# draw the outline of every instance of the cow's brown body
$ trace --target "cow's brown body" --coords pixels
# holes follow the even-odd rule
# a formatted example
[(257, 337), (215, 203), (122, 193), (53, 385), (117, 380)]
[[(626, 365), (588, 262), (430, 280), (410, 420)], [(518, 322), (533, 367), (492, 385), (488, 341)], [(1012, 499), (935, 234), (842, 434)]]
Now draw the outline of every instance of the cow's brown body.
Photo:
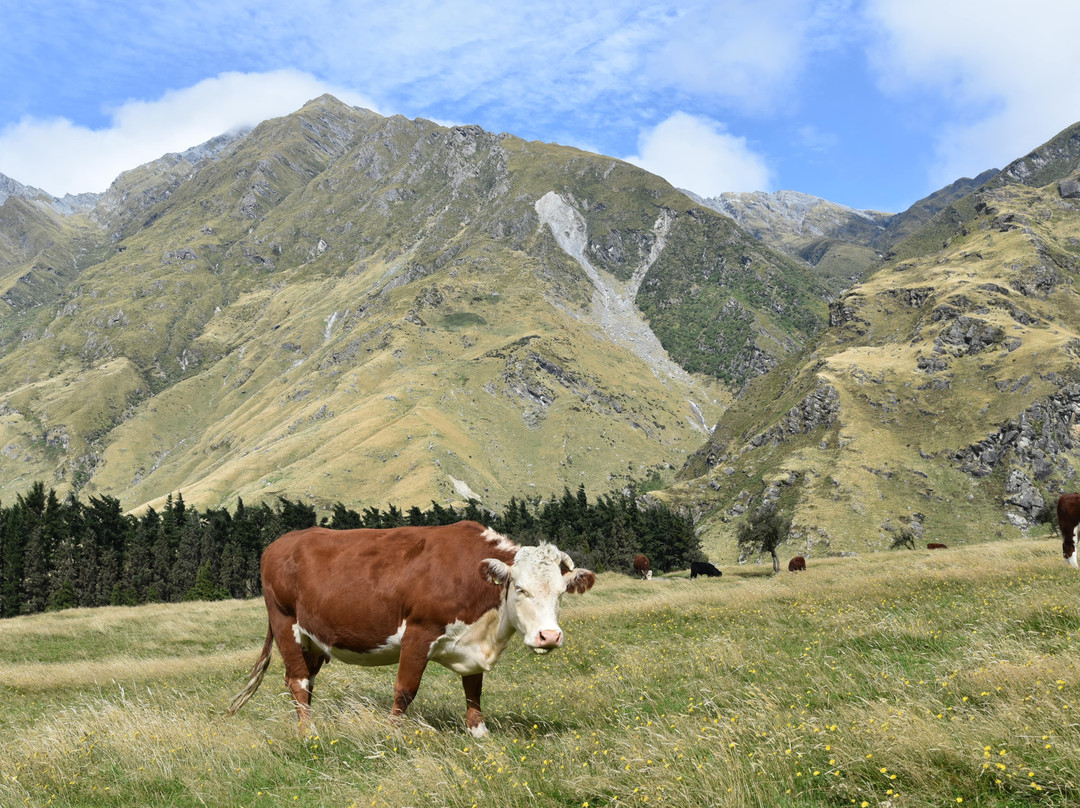
[(806, 571), (806, 559), (802, 556), (794, 556), (789, 562), (788, 571), (791, 572)]
[(1077, 527), (1080, 523), (1080, 494), (1070, 492), (1059, 497), (1057, 504), (1057, 511), (1058, 525), (1062, 538), (1063, 556), (1066, 563), (1076, 568), (1078, 564), (1077, 559)]
[[(596, 578), (587, 569), (573, 572), (573, 561), (551, 545), (525, 549), (472, 521), (447, 526), (346, 530), (314, 528), (288, 533), (269, 545), (262, 556), (262, 579), (269, 624), (266, 642), (247, 686), (230, 707), (231, 715), (255, 692), (267, 667), (274, 642), (285, 662), (285, 674), (302, 727), (310, 721), (310, 697), (314, 678), (327, 658), (362, 665), (399, 664), (392, 713), (402, 714), (414, 698), (428, 660), (436, 661), (462, 675), (467, 705), (466, 725), (476, 734), (486, 733), (480, 708), (483, 672), (490, 669), (516, 630), (523, 631), (516, 616), (529, 604), (519, 600), (520, 585), (510, 594), (515, 560), (528, 559), (519, 569), (539, 568), (561, 591), (584, 592)], [(544, 612), (545, 628), (529, 632), (525, 642), (539, 653), (563, 644), (554, 604), (554, 618)]]
[(927, 549), (933, 550), (940, 549), (947, 549), (947, 545), (943, 543), (932, 543), (927, 543)]
[(643, 554), (638, 554), (633, 561), (633, 565), (634, 569), (640, 578), (645, 579), (651, 578), (651, 565), (648, 557)]

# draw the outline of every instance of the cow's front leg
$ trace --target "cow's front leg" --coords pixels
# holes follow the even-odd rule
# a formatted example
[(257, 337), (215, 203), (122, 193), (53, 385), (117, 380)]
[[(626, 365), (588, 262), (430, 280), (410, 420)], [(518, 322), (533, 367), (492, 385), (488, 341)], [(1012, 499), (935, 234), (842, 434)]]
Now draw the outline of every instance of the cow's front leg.
[(426, 630), (418, 626), (408, 625), (402, 636), (398, 672), (395, 687), (394, 702), (391, 713), (392, 716), (402, 716), (416, 696), (420, 682), (428, 661), (428, 654), (434, 641), (437, 637), (437, 633)]
[(476, 738), (485, 737), (488, 733), (480, 707), (483, 679), (483, 672), (463, 676), (462, 681), (467, 705), (466, 722), (467, 730)]

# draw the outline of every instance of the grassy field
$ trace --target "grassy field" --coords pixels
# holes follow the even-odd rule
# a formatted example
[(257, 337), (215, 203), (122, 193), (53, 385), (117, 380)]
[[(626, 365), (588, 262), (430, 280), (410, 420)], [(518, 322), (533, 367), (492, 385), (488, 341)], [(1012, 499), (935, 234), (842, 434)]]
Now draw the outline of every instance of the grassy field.
[(485, 682), (484, 705), (491, 736), (478, 742), (463, 731), (464, 700), (458, 678), (436, 666), (429, 669), (407, 720), (388, 719), (395, 670), (327, 665), (318, 678), (313, 706), (318, 736), (298, 738), (277, 655), (261, 690), (235, 718), (224, 718), (224, 708), (245, 682), (266, 628), (261, 601), (81, 610), (0, 621), (0, 806), (46, 806), (679, 806), (1063, 806), (1080, 804), (1080, 578), (1061, 564), (1059, 542), (1042, 537), (945, 551), (908, 550), (811, 561), (807, 573), (769, 576), (764, 566), (725, 567), (722, 580), (667, 576), (644, 582), (606, 573), (585, 596), (569, 598), (563, 621), (568, 646), (555, 654), (534, 658), (516, 640)]

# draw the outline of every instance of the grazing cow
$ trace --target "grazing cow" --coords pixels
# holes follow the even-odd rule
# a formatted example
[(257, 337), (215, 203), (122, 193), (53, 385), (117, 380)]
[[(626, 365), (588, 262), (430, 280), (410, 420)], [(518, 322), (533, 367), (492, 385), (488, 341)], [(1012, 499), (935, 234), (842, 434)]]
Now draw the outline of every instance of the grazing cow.
[(933, 550), (940, 549), (947, 549), (947, 545), (942, 543), (927, 543), (927, 549)]
[(800, 555), (792, 558), (789, 562), (788, 567), (788, 571), (791, 572), (806, 571), (806, 559)]
[(722, 572), (709, 562), (691, 562), (690, 569), (690, 579), (696, 578), (699, 574), (711, 577), (718, 577), (722, 576)]
[(287, 533), (269, 545), (262, 555), (261, 572), (269, 625), (263, 648), (246, 686), (231, 703), (227, 714), (232, 715), (254, 694), (267, 670), (275, 641), (284, 661), (286, 682), (292, 694), (301, 731), (310, 730), (310, 701), (314, 677), (326, 660), (370, 666), (398, 663), (392, 715), (402, 715), (416, 695), (426, 665), (433, 660), (461, 675), (467, 705), (466, 726), (476, 738), (488, 734), (480, 707), (483, 673), (490, 670), (516, 632), (523, 635), (525, 645), (540, 655), (563, 645), (564, 635), (557, 621), (563, 592), (583, 593), (595, 584), (594, 572), (576, 568), (570, 557), (551, 544), (523, 548), (477, 522), (463, 521), (449, 526), (338, 530), (317, 527)]
[(652, 576), (651, 566), (648, 557), (642, 554), (638, 554), (635, 558), (633, 562), (634, 569), (638, 574), (641, 579), (651, 580)]
[(1060, 496), (1057, 503), (1057, 511), (1058, 523), (1063, 541), (1063, 556), (1066, 564), (1070, 565), (1074, 568), (1078, 568), (1077, 550), (1078, 540), (1078, 526), (1080, 526), (1080, 494), (1071, 493)]

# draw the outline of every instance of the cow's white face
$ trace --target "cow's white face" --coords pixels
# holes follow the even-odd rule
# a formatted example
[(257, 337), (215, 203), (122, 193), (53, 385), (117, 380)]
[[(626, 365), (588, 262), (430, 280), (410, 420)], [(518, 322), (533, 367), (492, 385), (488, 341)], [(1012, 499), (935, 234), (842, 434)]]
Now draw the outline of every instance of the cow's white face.
[(558, 620), (562, 597), (566, 592), (581, 593), (593, 586), (596, 577), (590, 570), (576, 569), (570, 557), (551, 544), (537, 547), (523, 547), (518, 550), (513, 564), (509, 565), (492, 558), (483, 560), (482, 567), (486, 577), (494, 583), (503, 584), (508, 582), (505, 608), (510, 625), (523, 636), (525, 644), (540, 655), (563, 644), (563, 636)]

